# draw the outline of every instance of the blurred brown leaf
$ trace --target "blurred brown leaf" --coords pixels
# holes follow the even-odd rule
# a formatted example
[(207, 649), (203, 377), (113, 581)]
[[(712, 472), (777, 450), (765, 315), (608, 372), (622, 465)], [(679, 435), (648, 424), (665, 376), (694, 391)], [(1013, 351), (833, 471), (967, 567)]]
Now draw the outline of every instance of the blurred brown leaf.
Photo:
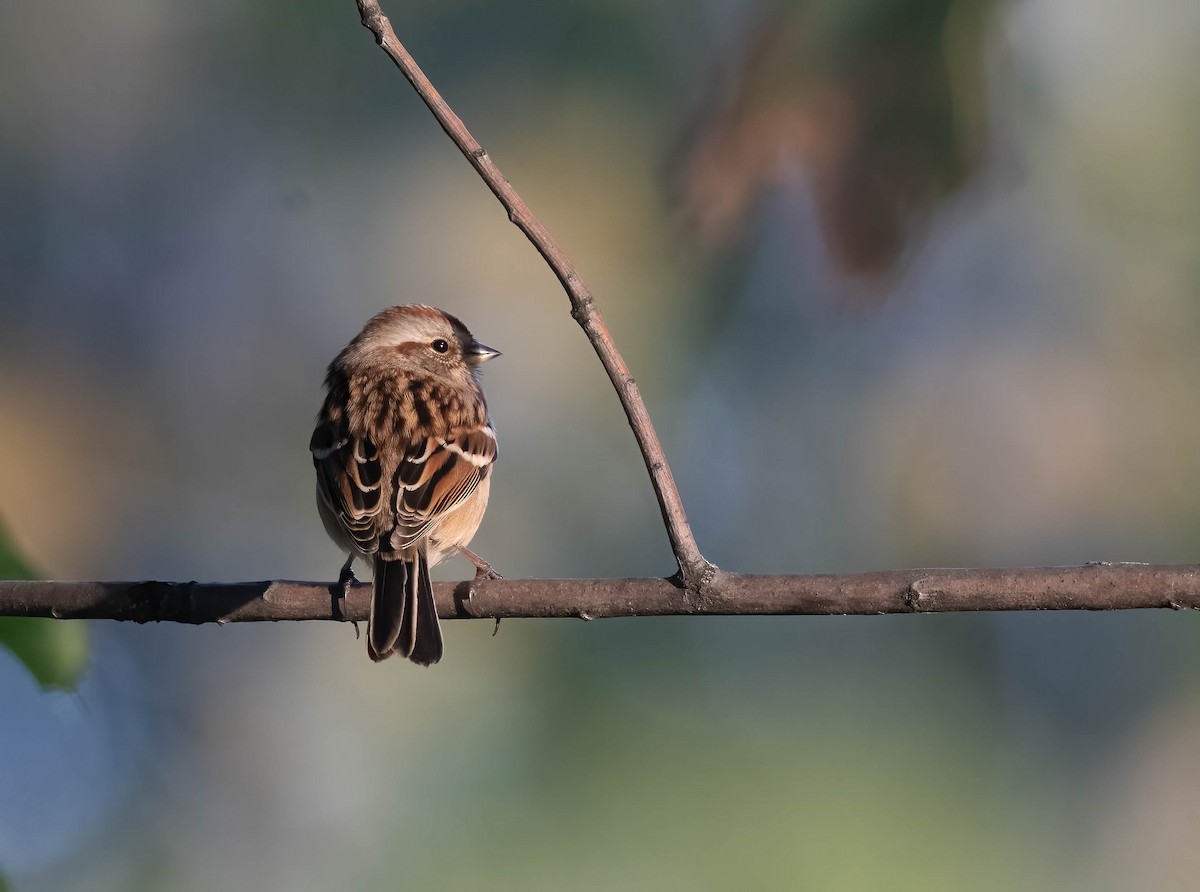
[(750, 214), (761, 195), (779, 184), (790, 163), (800, 162), (810, 179), (818, 216), (836, 267), (847, 275), (890, 273), (935, 203), (959, 187), (977, 166), (983, 141), (982, 54), (988, 14), (997, 0), (884, 0), (874, 3), (830, 3), (811, 1), (772, 8), (754, 31), (740, 64), (715, 76), (673, 164), (678, 204), (693, 232), (709, 246), (730, 242), (747, 227)]

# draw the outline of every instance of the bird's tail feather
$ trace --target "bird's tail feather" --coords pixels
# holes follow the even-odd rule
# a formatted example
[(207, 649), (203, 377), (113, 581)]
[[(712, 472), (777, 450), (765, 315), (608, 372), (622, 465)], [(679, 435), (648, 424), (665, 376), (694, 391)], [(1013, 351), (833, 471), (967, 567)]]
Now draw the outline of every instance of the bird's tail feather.
[(429, 566), (425, 555), (421, 552), (416, 563), (414, 598), (410, 603), (415, 604), (415, 610), (413, 647), (408, 655), (413, 662), (426, 666), (437, 663), (443, 655), (443, 641), (429, 574)]
[(418, 551), (411, 558), (388, 561), (376, 556), (373, 592), (368, 629), (368, 652), (372, 660), (379, 661), (396, 653), (422, 665), (430, 665), (439, 661), (443, 652), (442, 636), (434, 602), (425, 553)]

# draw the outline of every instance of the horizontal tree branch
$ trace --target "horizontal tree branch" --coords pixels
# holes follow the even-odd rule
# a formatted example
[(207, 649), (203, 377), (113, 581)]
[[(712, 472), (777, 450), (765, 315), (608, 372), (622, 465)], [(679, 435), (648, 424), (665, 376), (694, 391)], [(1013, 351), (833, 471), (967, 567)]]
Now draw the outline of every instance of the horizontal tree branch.
[[(747, 575), (719, 572), (700, 598), (683, 588), (675, 578), (593, 579), (509, 579), (434, 584), (439, 613), (442, 618), (598, 618), (676, 615), (794, 615), (930, 613), (993, 610), (1107, 610), (1155, 608), (1200, 609), (1200, 565), (1099, 564), (1072, 567), (1003, 569), (918, 569), (839, 575)], [(283, 581), (233, 583), (0, 581), (0, 615), (193, 623), (298, 620), (366, 620), (370, 585), (354, 585), (342, 609), (333, 584)]]

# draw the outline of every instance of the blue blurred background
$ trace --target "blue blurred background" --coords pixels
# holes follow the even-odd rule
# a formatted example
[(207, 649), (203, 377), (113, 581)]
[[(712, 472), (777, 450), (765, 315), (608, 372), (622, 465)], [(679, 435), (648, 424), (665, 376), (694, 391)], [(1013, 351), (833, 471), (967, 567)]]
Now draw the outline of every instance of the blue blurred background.
[[(582, 270), (647, 397), (707, 556), (729, 570), (792, 572), (1120, 561), (1195, 562), (1200, 534), (1200, 164), (1200, 6), (1169, 0), (926, 0), (493, 3), (425, 1), (385, 6), (401, 38)], [(1192, 615), (1150, 614), (560, 621), (449, 622), (446, 660), (434, 670), (370, 662), (348, 626), (321, 623), (217, 628), (92, 624), (86, 676), (75, 693), (42, 693), (15, 657), (0, 651), (0, 870), (15, 890), (803, 888), (829, 890), (1192, 889), (1200, 872), (1200, 630)], [(504, 354), (484, 380), (502, 445), (489, 514), (473, 546), (507, 576), (665, 575), (674, 568), (651, 492), (618, 404), (553, 277), (362, 28), (353, 3), (114, 0), (66, 7), (8, 0), (0, 8), (0, 512), (24, 556), (50, 578), (333, 579), (342, 560), (316, 518), (308, 443), (324, 365), (373, 312), (390, 303), (425, 302), (448, 308)], [(444, 579), (470, 575), (465, 561), (438, 569)]]

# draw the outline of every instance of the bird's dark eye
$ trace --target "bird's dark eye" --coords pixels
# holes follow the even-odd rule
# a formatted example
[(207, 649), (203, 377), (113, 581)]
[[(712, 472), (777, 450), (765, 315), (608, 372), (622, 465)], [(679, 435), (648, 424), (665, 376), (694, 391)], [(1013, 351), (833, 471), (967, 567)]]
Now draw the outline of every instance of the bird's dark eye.
[(432, 349), (439, 353), (445, 354), (449, 348), (448, 342), (444, 339), (439, 338), (432, 341), (431, 345)]

